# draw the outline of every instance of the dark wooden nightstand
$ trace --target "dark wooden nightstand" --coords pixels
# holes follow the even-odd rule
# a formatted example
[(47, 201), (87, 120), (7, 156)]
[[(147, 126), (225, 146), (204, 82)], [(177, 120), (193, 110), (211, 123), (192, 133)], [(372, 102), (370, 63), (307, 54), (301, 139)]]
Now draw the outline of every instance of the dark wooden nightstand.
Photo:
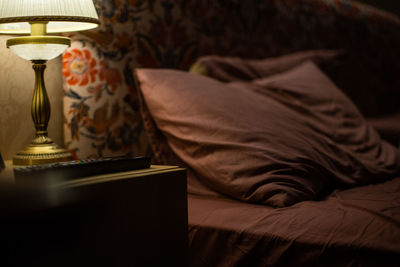
[(186, 174), (184, 169), (171, 166), (153, 166), (147, 169), (96, 176), (59, 183), (51, 187), (26, 187), (13, 184), (12, 172), (8, 163), (8, 168), (0, 174), (0, 182), (3, 181), (0, 191), (0, 226), (3, 231), (1, 242), (0, 259), (1, 266), (162, 266), (166, 265), (177, 266), (187, 266), (187, 207)]

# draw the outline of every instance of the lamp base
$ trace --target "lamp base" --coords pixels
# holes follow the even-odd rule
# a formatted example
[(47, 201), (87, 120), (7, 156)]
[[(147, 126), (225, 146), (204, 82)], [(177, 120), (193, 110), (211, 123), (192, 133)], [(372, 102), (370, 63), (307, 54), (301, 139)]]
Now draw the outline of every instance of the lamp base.
[(35, 144), (33, 143), (21, 151), (16, 154), (13, 158), (13, 165), (34, 165), (51, 163), (58, 162), (69, 161), (73, 159), (70, 153), (53, 142), (49, 143), (41, 144)]

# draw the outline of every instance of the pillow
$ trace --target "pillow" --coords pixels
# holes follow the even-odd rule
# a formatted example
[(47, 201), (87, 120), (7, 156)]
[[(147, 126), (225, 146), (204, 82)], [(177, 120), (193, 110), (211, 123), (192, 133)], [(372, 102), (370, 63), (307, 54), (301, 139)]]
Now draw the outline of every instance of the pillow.
[(216, 191), (240, 200), (266, 204), (278, 207), (288, 206), (301, 201), (319, 198), (334, 188), (360, 185), (382, 181), (392, 177), (400, 172), (400, 152), (393, 146), (381, 140), (373, 128), (368, 125), (352, 102), (311, 62), (306, 62), (287, 72), (263, 79), (247, 82), (240, 82), (225, 84), (207, 77), (174, 70), (148, 69), (137, 69), (135, 76), (144, 100), (157, 127), (165, 137), (170, 148), (189, 168), (188, 179), (193, 174), (202, 182)]
[[(259, 60), (244, 59), (236, 57), (225, 57), (213, 55), (200, 57), (191, 67), (190, 72), (205, 75), (223, 81), (252, 80), (258, 78), (267, 76), (285, 71), (299, 64), (308, 60), (312, 60), (317, 63), (333, 65), (337, 63), (335, 59), (339, 58), (343, 53), (337, 50), (324, 50), (314, 50), (302, 51), (277, 57), (267, 58)], [(140, 92), (138, 92), (140, 104), (141, 114), (149, 141), (154, 154), (152, 158), (155, 164), (172, 164), (186, 167), (184, 163), (173, 153), (166, 142), (165, 138), (156, 127)]]
[[(382, 63), (377, 62), (371, 65), (371, 58), (360, 57), (359, 53), (342, 50), (330, 50), (318, 49), (316, 50), (306, 50), (279, 56), (262, 59), (246, 59), (235, 57), (211, 55), (198, 58), (196, 62), (190, 67), (190, 72), (201, 74), (207, 76), (226, 82), (244, 80), (251, 80), (265, 77), (283, 72), (288, 70), (307, 60), (311, 60), (328, 75), (356, 105), (365, 117), (387, 116), (400, 111), (397, 99), (400, 99), (399, 81), (396, 77), (391, 60), (386, 60)], [(389, 69), (386, 71), (377, 71), (376, 68), (383, 69)]]
[(286, 71), (306, 61), (311, 60), (318, 64), (326, 63), (324, 64), (334, 65), (338, 63), (334, 60), (343, 53), (336, 50), (309, 50), (307, 51), (302, 51), (281, 56), (262, 59), (244, 59), (237, 57), (228, 57), (213, 55), (200, 57), (191, 67), (189, 71), (193, 73), (201, 74), (207, 76), (226, 82), (244, 80), (251, 80), (268, 76)]
[[(151, 147), (153, 153), (152, 158), (152, 164), (171, 165), (175, 165), (187, 168), (187, 188), (189, 193), (198, 195), (218, 197), (222, 196), (215, 191), (210, 188), (198, 179), (196, 175), (185, 163), (176, 156), (169, 146), (165, 137), (162, 133), (157, 127), (150, 113), (144, 100), (143, 95), (139, 89), (138, 92), (138, 97), (140, 105), (140, 111), (142, 118), (143, 123), (149, 144)], [(135, 73), (135, 81), (140, 89), (137, 76)]]

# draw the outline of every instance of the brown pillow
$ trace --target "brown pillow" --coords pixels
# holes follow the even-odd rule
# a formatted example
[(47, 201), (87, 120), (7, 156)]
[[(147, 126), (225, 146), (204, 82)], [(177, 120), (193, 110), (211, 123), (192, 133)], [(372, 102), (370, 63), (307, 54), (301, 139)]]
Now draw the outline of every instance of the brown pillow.
[[(151, 115), (141, 92), (141, 90), (138, 90), (138, 96), (140, 104), (140, 110), (144, 127), (147, 134), (148, 141), (153, 153), (152, 158), (152, 164), (170, 165), (174, 165), (183, 167), (187, 168), (187, 185), (188, 191), (192, 194), (200, 195), (205, 196), (221, 196), (217, 192), (213, 190), (197, 178), (196, 174), (172, 151), (167, 142), (166, 138), (156, 125)], [(140, 88), (139, 79), (135, 72), (134, 74), (136, 83), (138, 88)]]
[[(213, 55), (200, 57), (191, 67), (190, 72), (204, 75), (226, 82), (244, 80), (251, 80), (276, 74), (286, 71), (294, 67), (303, 62), (310, 60), (318, 64), (330, 65), (341, 64), (336, 60), (344, 52), (336, 50), (322, 50), (315, 50), (301, 51), (277, 57), (272, 57), (259, 60), (245, 59), (234, 57), (226, 57)], [(141, 103), (140, 107), (145, 129), (148, 136), (149, 142), (153, 152), (153, 161), (157, 164), (172, 164), (186, 167), (184, 163), (179, 159), (169, 147), (164, 136), (155, 125), (141, 94), (139, 90), (139, 100)]]
[(145, 102), (157, 127), (166, 138), (168, 145), (177, 157), (184, 162), (197, 178), (216, 191), (244, 201), (262, 203), (279, 207), (291, 205), (300, 201), (319, 198), (334, 188), (360, 185), (382, 181), (400, 172), (400, 152), (393, 146), (381, 140), (373, 128), (368, 125), (351, 101), (311, 62), (306, 62), (290, 71), (264, 79), (248, 82), (225, 84), (203, 76), (172, 70), (148, 69), (136, 69), (136, 78)]
[(271, 57), (263, 59), (245, 59), (237, 57), (231, 57), (212, 55), (200, 57), (191, 67), (189, 71), (193, 73), (201, 74), (225, 82), (245, 80), (252, 80), (265, 77), (286, 71), (306, 61), (311, 60), (317, 64), (325, 64), (334, 65), (339, 63), (335, 61), (342, 52), (335, 50), (308, 50), (275, 57)]

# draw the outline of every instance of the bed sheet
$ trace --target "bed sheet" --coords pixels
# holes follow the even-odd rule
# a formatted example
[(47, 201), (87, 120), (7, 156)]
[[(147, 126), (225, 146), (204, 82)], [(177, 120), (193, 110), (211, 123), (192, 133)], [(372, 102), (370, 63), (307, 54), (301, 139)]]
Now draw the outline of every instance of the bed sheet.
[(188, 198), (189, 216), (189, 252), (190, 266), (397, 266), (400, 262), (400, 177), (378, 184), (370, 185), (332, 192), (327, 198), (319, 201), (305, 201), (289, 207), (276, 209), (266, 206), (255, 204), (250, 204), (220, 197), (203, 197), (190, 194)]

